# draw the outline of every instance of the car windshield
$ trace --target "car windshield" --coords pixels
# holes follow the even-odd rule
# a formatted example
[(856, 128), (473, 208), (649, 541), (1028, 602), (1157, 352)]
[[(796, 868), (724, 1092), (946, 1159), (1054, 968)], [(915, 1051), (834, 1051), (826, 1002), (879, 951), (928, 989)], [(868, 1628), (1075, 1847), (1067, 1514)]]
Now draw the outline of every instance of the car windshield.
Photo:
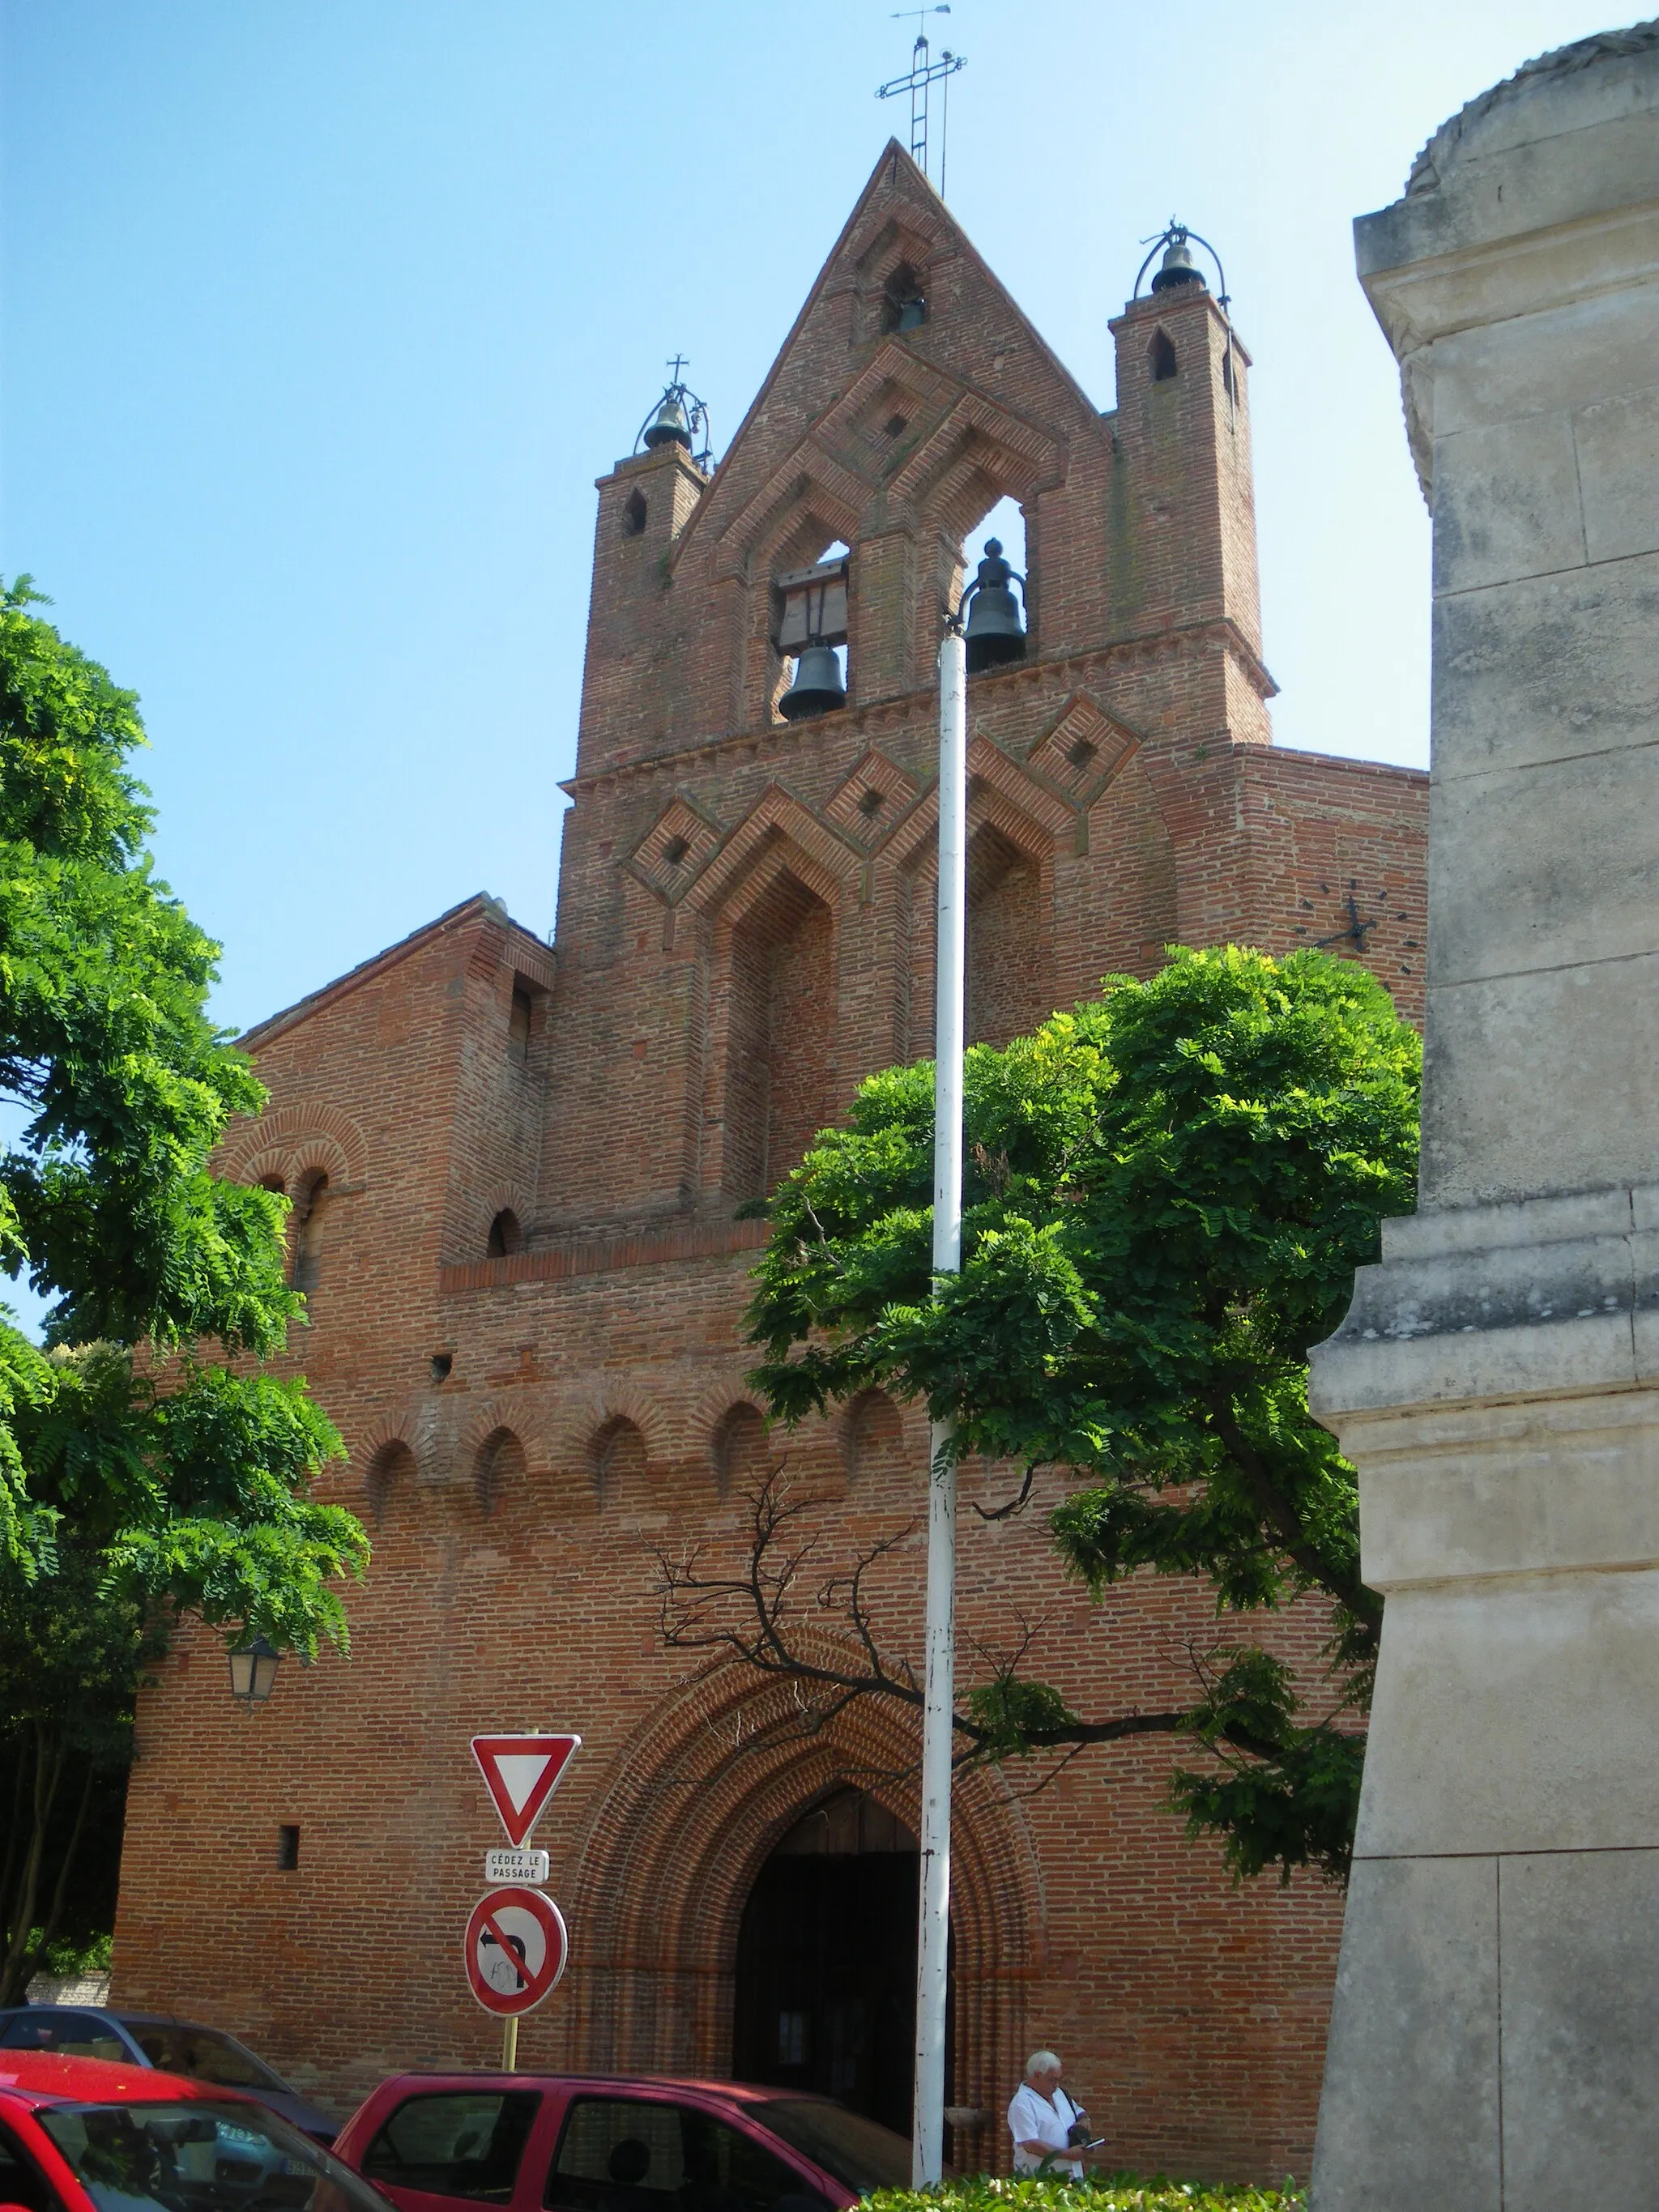
[(224, 2033), (200, 2027), (128, 2021), (126, 2026), (153, 2067), (225, 2087), (260, 2091), (284, 2091), (286, 2084), (250, 2051)]
[(830, 2103), (806, 2100), (768, 2100), (757, 2108), (757, 2117), (779, 2137), (850, 2189), (862, 2194), (878, 2188), (909, 2189), (911, 2183), (911, 2147), (908, 2140), (873, 2120)]
[(386, 2199), (298, 2131), (252, 2105), (181, 2101), (150, 2104), (64, 2105), (40, 2110), (37, 2118), (100, 2212), (388, 2212)]

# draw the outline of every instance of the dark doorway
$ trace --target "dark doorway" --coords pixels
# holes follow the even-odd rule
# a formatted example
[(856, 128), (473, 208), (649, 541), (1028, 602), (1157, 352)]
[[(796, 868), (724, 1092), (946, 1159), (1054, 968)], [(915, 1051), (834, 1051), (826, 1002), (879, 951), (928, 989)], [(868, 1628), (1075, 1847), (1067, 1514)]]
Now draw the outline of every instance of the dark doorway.
[(734, 2073), (742, 2081), (826, 2094), (908, 2136), (911, 2127), (919, 1855), (916, 1839), (903, 1824), (864, 1793), (848, 1789), (817, 1806), (784, 1836), (758, 1874), (743, 1913), (737, 1960)]

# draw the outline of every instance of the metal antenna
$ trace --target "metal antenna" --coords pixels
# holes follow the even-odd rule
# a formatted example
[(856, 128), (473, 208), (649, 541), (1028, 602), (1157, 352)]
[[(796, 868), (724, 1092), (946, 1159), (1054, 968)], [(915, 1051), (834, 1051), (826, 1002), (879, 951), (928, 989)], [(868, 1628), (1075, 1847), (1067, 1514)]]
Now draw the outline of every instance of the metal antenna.
[[(965, 65), (965, 58), (944, 49), (938, 62), (931, 60), (929, 42), (920, 28), (913, 49), (910, 71), (878, 87), (876, 96), (883, 100), (908, 92), (910, 97), (910, 153), (925, 175), (927, 172), (929, 92), (932, 83), (947, 79)], [(947, 3), (894, 12), (892, 20), (917, 20), (919, 24), (927, 15), (951, 12)], [(942, 121), (939, 191), (943, 198), (945, 171), (945, 126)], [(944, 96), (948, 118), (948, 82)]]

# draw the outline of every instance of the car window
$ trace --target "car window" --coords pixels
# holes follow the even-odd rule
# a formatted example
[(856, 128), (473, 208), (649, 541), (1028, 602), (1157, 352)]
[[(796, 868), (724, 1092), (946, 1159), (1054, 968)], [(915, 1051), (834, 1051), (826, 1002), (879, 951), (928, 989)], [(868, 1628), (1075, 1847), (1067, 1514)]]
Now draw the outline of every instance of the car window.
[(511, 2200), (525, 2147), (541, 2100), (537, 2092), (427, 2092), (407, 2098), (387, 2119), (372, 2141), (361, 2165), (364, 2175), (377, 2185), (500, 2205)]
[(283, 2089), (286, 2085), (249, 2051), (223, 2033), (198, 2027), (133, 2022), (128, 2028), (151, 2065), (158, 2069), (222, 2086), (254, 2090)]
[(911, 2148), (908, 2140), (866, 2117), (822, 2099), (770, 2099), (756, 2109), (755, 2117), (773, 2133), (860, 2196), (876, 2188), (909, 2188), (911, 2173)]
[(295, 2130), (252, 2104), (205, 2100), (161, 2103), (59, 2105), (40, 2110), (36, 2119), (81, 2184), (96, 2212), (386, 2212), (385, 2202), (352, 2172)]
[(111, 2024), (94, 2015), (31, 2008), (20, 2012), (9, 2025), (3, 2039), (3, 2047), (49, 2051), (69, 2056), (131, 2063), (131, 2052)]
[(60, 2199), (39, 2171), (27, 2150), (18, 2143), (6, 2126), (0, 2122), (0, 2203), (22, 2205), (29, 2212), (61, 2212)]
[(623, 2099), (581, 2098), (574, 2102), (564, 2125), (548, 2188), (546, 2203), (559, 2212), (824, 2212), (825, 2201), (793, 2167), (755, 2138), (695, 2107)]

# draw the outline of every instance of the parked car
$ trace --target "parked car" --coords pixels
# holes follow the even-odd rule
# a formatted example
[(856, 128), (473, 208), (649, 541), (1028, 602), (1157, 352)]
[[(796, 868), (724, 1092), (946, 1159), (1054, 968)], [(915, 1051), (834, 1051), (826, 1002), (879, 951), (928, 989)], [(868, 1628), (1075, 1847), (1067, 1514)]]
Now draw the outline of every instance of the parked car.
[(479, 2204), (550, 2212), (840, 2212), (875, 2187), (909, 2186), (911, 2160), (908, 2141), (824, 2098), (739, 2084), (652, 2078), (592, 2078), (527, 2075), (404, 2075), (381, 2084), (340, 2131), (336, 2151), (404, 2212), (449, 2212)]
[(316, 2142), (246, 2095), (141, 2065), (15, 2048), (0, 2054), (0, 2205), (26, 2212), (391, 2212), (384, 2198)]
[(291, 2087), (235, 2038), (222, 2031), (169, 2016), (87, 2006), (31, 2005), (0, 2010), (0, 2067), (12, 2051), (33, 2050), (159, 2069), (214, 2086), (243, 2091), (322, 2144), (332, 2143), (338, 2124)]

